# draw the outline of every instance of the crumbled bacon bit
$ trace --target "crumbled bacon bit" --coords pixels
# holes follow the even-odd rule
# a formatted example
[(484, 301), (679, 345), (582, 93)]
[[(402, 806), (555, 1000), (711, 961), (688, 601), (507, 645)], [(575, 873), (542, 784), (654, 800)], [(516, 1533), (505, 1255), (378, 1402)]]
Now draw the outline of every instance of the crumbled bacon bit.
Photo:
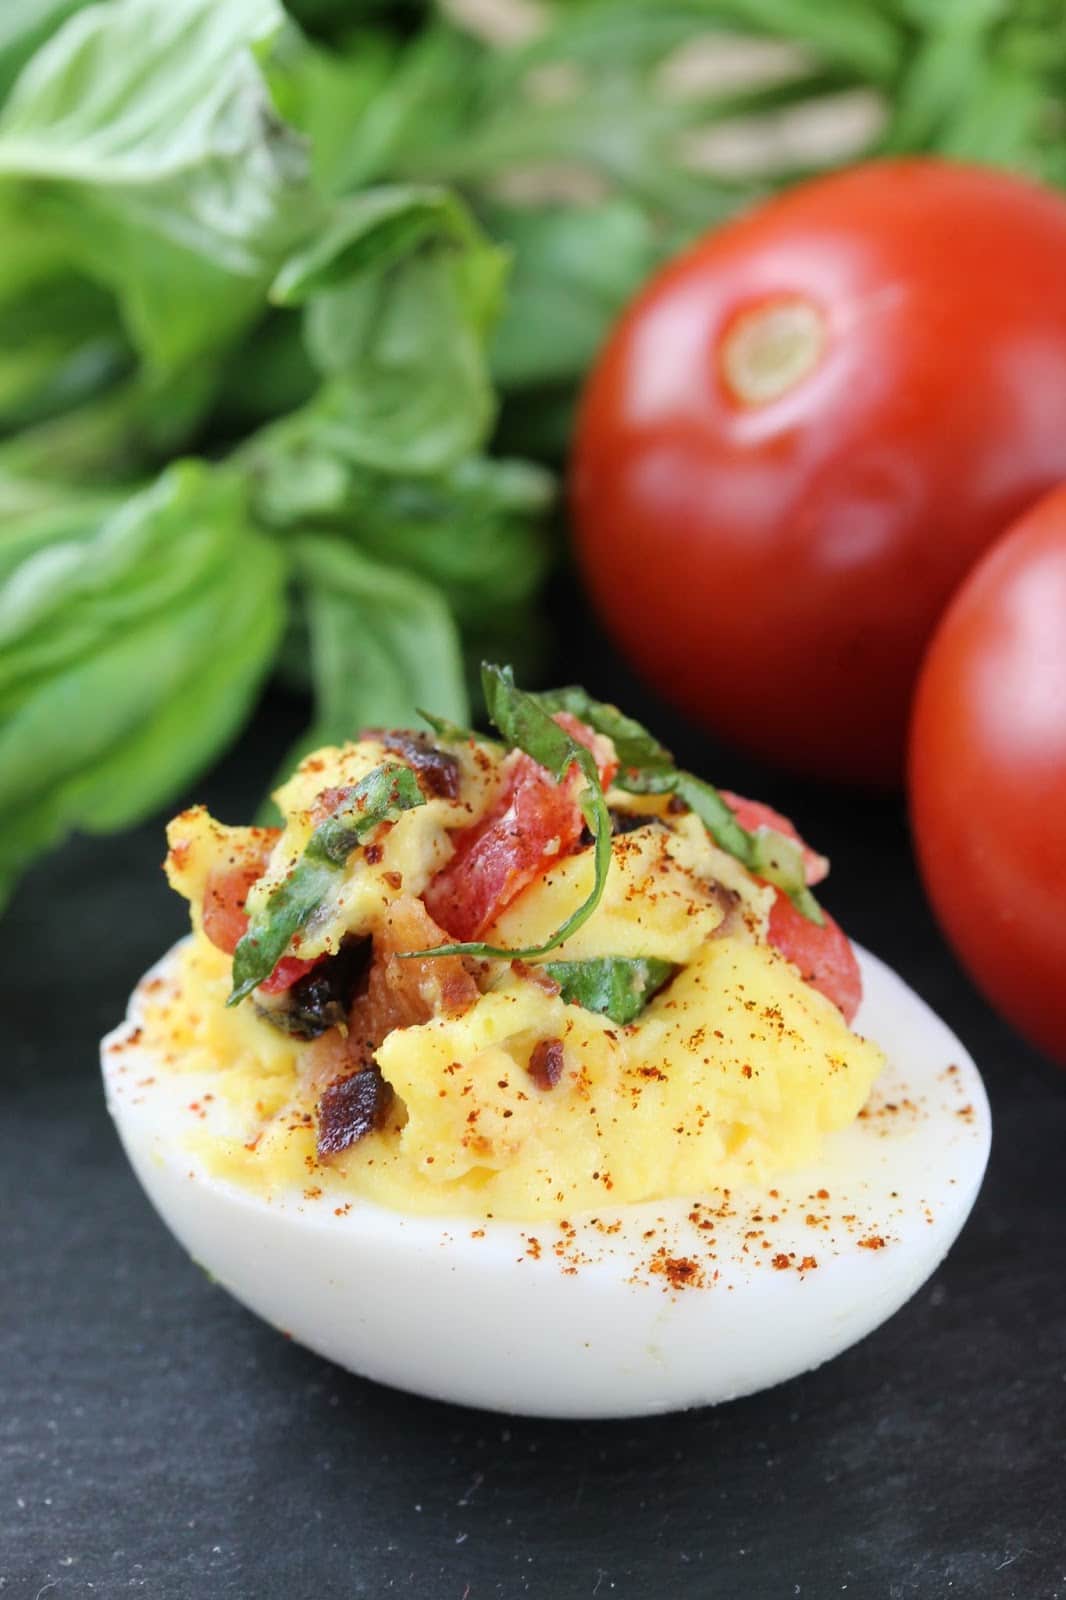
[(517, 977), (534, 983), (550, 995), (557, 995), (560, 991), (560, 985), (550, 974), (541, 967), (529, 964), (519, 959), (511, 961), (511, 970)]
[(379, 864), (383, 858), (383, 847), (378, 843), (369, 843), (364, 850), (364, 859), (366, 863), (372, 866)]
[(424, 793), (433, 798), (459, 799), (461, 771), (457, 757), (440, 749), (424, 732), (401, 729), (365, 729), (362, 737), (377, 738), (387, 751), (403, 758), (415, 772)]
[(540, 1039), (531, 1052), (527, 1069), (531, 1078), (538, 1087), (545, 1090), (555, 1087), (562, 1077), (565, 1065), (565, 1054), (562, 1039)]
[(317, 1152), (321, 1159), (345, 1150), (384, 1123), (394, 1097), (392, 1088), (384, 1079), (378, 1066), (372, 1063), (358, 1071), (337, 1079), (326, 1088), (318, 1103), (318, 1123)]

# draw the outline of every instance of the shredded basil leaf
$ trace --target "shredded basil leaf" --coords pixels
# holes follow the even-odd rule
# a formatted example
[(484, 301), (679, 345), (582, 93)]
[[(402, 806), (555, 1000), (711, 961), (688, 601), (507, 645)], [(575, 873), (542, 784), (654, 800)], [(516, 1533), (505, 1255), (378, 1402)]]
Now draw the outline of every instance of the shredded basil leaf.
[(233, 960), (233, 988), (226, 1005), (233, 1006), (271, 975), (297, 930), (305, 927), (331, 891), (352, 852), (371, 831), (382, 822), (426, 803), (414, 773), (406, 766), (385, 764), (374, 769), (356, 784), (350, 795), (315, 829), (295, 867), (271, 893), (264, 907), (251, 917), (247, 931), (237, 945)]
[(464, 744), (470, 741), (499, 748), (498, 742), (485, 735), (430, 712), (420, 707), (415, 707), (417, 715), (441, 738), (450, 743)]
[(824, 914), (816, 899), (806, 885), (803, 849), (799, 842), (771, 828), (761, 828), (751, 835), (753, 854), (752, 869), (758, 876), (780, 888), (786, 893), (798, 911), (819, 926), (824, 926)]
[(631, 768), (643, 773), (676, 771), (673, 755), (641, 724), (626, 715), (613, 705), (593, 700), (582, 687), (574, 685), (545, 693), (540, 698), (550, 712), (565, 711), (578, 717), (597, 732), (610, 738), (614, 744), (620, 767), (624, 770)]
[(555, 722), (543, 696), (521, 691), (515, 684), (512, 668), (485, 664), (482, 668), (482, 683), (488, 716), (509, 747), (519, 749), (543, 766), (559, 784), (564, 781), (572, 766), (578, 766), (588, 786), (578, 802), (594, 842), (594, 882), (589, 896), (543, 944), (522, 949), (508, 949), (477, 942), (456, 943), (406, 954), (413, 956), (469, 955), (484, 959), (534, 959), (550, 953), (581, 927), (592, 914), (601, 899), (612, 858), (612, 827), (594, 754)]
[[(803, 916), (820, 927), (826, 919), (817, 899), (806, 885), (802, 848), (793, 840), (773, 829), (762, 828), (753, 832), (743, 828), (719, 791), (706, 781), (673, 766), (668, 753), (645, 729), (611, 708), (588, 700), (583, 712), (576, 709), (581, 690), (559, 691), (572, 702), (565, 707), (584, 717), (598, 731), (608, 733), (611, 715), (630, 727), (621, 731), (626, 751), (616, 742), (621, 764), (615, 785), (627, 792), (638, 794), (675, 793), (699, 818), (718, 846), (743, 864), (747, 870), (780, 888)], [(642, 761), (642, 751), (648, 752), (646, 762)]]
[(641, 1013), (652, 998), (679, 969), (675, 963), (655, 958), (602, 957), (578, 961), (548, 962), (542, 967), (559, 985), (563, 1000), (602, 1015), (621, 1025), (629, 1024)]

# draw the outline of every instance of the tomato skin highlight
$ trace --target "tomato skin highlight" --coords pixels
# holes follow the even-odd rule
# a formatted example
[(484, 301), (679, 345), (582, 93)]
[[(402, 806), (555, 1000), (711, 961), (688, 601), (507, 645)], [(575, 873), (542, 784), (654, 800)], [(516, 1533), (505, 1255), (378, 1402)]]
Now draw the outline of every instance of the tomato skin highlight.
[(910, 744), (909, 801), (915, 847), (925, 886), (942, 928), (967, 971), (989, 999), (1028, 1039), (1066, 1066), (1066, 489), (1064, 485), (1024, 515), (973, 571), (942, 620), (927, 657), (917, 692)]
[[(984, 548), (1027, 506), (1066, 475), (1066, 199), (1013, 176), (932, 159), (876, 162), (809, 183), (710, 233), (655, 277), (617, 324), (588, 382), (579, 413), (569, 484), (578, 555), (592, 599), (625, 654), (666, 699), (715, 732), (781, 765), (827, 777), (891, 784), (901, 777), (908, 710), (923, 648), (953, 590)], [(822, 345), (779, 394), (752, 403), (731, 387), (738, 320), (781, 304), (805, 307), (822, 326)]]

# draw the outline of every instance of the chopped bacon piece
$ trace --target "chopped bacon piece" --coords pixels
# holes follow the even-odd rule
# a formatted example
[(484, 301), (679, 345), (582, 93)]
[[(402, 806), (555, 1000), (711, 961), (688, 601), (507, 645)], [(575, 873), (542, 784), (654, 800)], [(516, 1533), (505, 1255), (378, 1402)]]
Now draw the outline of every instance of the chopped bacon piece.
[(404, 729), (365, 729), (362, 736), (378, 739), (387, 751), (403, 758), (417, 775), (424, 793), (431, 797), (457, 799), (460, 792), (461, 770), (457, 757), (441, 749), (424, 732)]
[[(494, 808), (479, 822), (452, 835), (456, 853), (428, 887), (424, 899), (431, 914), (451, 936), (461, 941), (476, 940), (527, 885), (545, 873), (555, 860), (573, 850), (582, 838), (583, 818), (577, 798), (585, 783), (576, 765), (559, 784), (544, 768), (521, 751), (511, 755), (508, 781)], [(618, 767), (611, 744), (568, 713), (559, 713), (554, 720), (595, 755), (603, 786), (607, 788)]]
[(474, 1005), (480, 993), (467, 965), (460, 956), (402, 959), (401, 952), (432, 948), (446, 941), (446, 936), (416, 897), (403, 895), (392, 903), (374, 940), (374, 952), (366, 992), (355, 1001), (349, 1020), (349, 1031), (375, 1049), (392, 1029), (422, 1024), (438, 1014), (460, 1015)]
[(445, 942), (445, 934), (415, 897), (401, 896), (391, 904), (373, 944), (373, 955), (366, 981), (351, 1003), (346, 1033), (333, 1029), (314, 1041), (306, 1055), (311, 1084), (326, 1084), (371, 1062), (376, 1050), (393, 1029), (419, 1025), (438, 1015), (460, 1016), (476, 1002), (480, 993), (468, 964), (460, 957), (428, 957), (421, 959), (401, 959), (400, 952), (430, 948)]
[(318, 1103), (317, 1152), (320, 1159), (339, 1153), (385, 1123), (394, 1097), (393, 1089), (385, 1080), (376, 1064), (371, 1063), (359, 1070), (336, 1079), (325, 1089)]
[[(433, 947), (445, 941), (445, 935), (416, 898), (404, 895), (393, 902), (374, 941), (374, 953), (365, 986), (352, 1002), (345, 1034), (334, 1028), (313, 1042), (307, 1053), (311, 1084), (325, 1084), (319, 1100), (319, 1155), (328, 1155), (348, 1146), (380, 1122), (359, 1122), (367, 1108), (360, 1096), (370, 1096), (370, 1087), (359, 1081), (374, 1074), (391, 1099), (392, 1093), (373, 1060), (373, 1053), (393, 1029), (422, 1024), (437, 1015), (460, 1015), (474, 1004), (480, 993), (467, 964), (459, 956), (403, 960), (399, 953)], [(385, 1101), (382, 1118), (389, 1108)]]
[(561, 1079), (565, 1065), (565, 1054), (562, 1039), (540, 1039), (532, 1050), (527, 1067), (529, 1075), (535, 1084), (543, 1090), (548, 1090), (556, 1086)]
[(548, 994), (553, 996), (561, 993), (561, 985), (541, 966), (529, 964), (519, 958), (511, 961), (511, 970), (517, 976), (523, 979), (534, 983)]

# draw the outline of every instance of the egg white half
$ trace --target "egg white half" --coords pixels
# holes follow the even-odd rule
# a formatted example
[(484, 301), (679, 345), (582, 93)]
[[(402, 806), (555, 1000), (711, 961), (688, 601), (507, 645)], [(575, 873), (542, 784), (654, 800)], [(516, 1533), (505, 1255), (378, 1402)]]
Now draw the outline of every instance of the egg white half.
[(990, 1113), (980, 1077), (969, 1055), (944, 1023), (886, 965), (859, 949), (866, 998), (854, 1026), (883, 1045), (889, 1060), (864, 1113), (852, 1127), (830, 1136), (817, 1166), (782, 1178), (769, 1190), (718, 1192), (527, 1225), (470, 1217), (405, 1216), (365, 1201), (317, 1171), (310, 1189), (263, 1197), (211, 1174), (190, 1144), (190, 1134), (233, 1134), (232, 1117), (210, 1074), (168, 1071), (138, 1037), (144, 982), (169, 975), (175, 952), (152, 969), (132, 996), (127, 1020), (102, 1042), (107, 1101), (134, 1170), (159, 1213), (194, 1259), (246, 1306), (298, 1341), (357, 1374), (427, 1396), (505, 1412), (563, 1418), (624, 1417), (716, 1403), (774, 1385), (826, 1361), (884, 1322), (930, 1277), (965, 1223), (985, 1170), (990, 1142)]

